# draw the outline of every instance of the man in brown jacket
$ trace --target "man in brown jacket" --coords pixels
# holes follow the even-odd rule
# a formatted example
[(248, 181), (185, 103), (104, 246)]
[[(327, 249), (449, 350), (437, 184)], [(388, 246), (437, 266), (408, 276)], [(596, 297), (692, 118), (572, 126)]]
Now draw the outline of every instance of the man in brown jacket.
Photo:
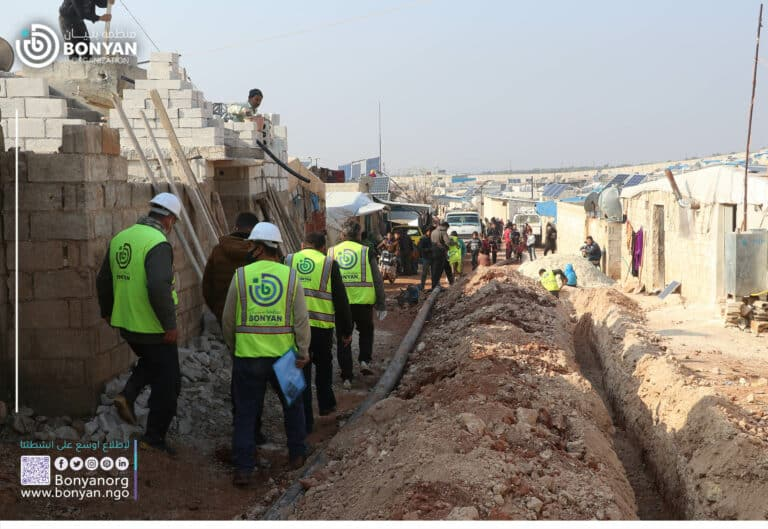
[(252, 261), (250, 254), (253, 245), (247, 239), (254, 226), (258, 223), (258, 219), (253, 213), (243, 212), (238, 215), (234, 232), (221, 237), (218, 244), (214, 247), (206, 264), (203, 279), (203, 295), (206, 303), (221, 325), (223, 311), (227, 293), (236, 269), (244, 266)]

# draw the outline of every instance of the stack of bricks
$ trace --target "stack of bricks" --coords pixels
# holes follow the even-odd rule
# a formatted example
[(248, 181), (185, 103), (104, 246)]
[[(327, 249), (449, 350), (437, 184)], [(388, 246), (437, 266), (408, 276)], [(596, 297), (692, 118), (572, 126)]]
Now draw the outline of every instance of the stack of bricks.
[[(128, 182), (126, 159), (121, 157), (118, 131), (97, 125), (64, 127), (62, 154), (20, 153), (19, 261), (20, 283), (19, 307), (20, 319), (20, 392), (23, 403), (44, 414), (86, 414), (94, 411), (105, 382), (128, 368), (133, 358), (129, 348), (120, 338), (118, 333), (101, 319), (96, 294), (95, 280), (112, 235), (134, 223), (148, 211), (148, 203), (155, 191), (148, 183)], [(182, 339), (188, 339), (198, 333), (203, 302), (199, 281), (190, 264), (172, 235), (179, 301), (179, 328)], [(3, 198), (3, 238), (0, 243), (10, 275), (14, 272), (14, 152), (0, 153), (0, 180)], [(11, 294), (0, 295), (0, 302), (5, 302), (5, 333), (12, 318), (14, 298)], [(11, 355), (1, 359), (0, 372), (12, 372)], [(209, 244), (199, 218), (192, 218), (206, 248)], [(14, 279), (6, 275), (9, 287)]]
[(18, 147), (24, 150), (44, 153), (57, 151), (62, 143), (63, 125), (85, 124), (85, 120), (68, 118), (67, 100), (63, 98), (50, 97), (48, 82), (42, 78), (27, 78), (12, 76), (1, 76), (0, 81), (0, 114), (2, 118), (0, 124), (5, 132), (5, 148), (16, 148), (15, 118), (17, 110), (19, 119), (18, 124)]

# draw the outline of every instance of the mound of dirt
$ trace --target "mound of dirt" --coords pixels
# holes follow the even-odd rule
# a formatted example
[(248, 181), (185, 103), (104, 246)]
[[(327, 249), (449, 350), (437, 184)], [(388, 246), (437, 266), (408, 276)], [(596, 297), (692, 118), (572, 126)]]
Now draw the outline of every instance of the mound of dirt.
[(615, 281), (607, 276), (599, 269), (593, 265), (579, 254), (550, 254), (550, 255), (538, 258), (534, 261), (527, 261), (519, 267), (519, 272), (529, 277), (538, 279), (538, 272), (541, 268), (550, 269), (565, 269), (566, 264), (572, 264), (577, 275), (577, 282), (579, 287), (602, 287), (614, 285)]
[(328, 446), (329, 464), (303, 483), (307, 490), (293, 514), (301, 519), (635, 519), (636, 507), (633, 493), (611, 443), (612, 420), (598, 395), (579, 373), (573, 351), (569, 319), (564, 307), (540, 288), (536, 282), (504, 267), (481, 269), (443, 294), (410, 360), (398, 389), (388, 398), (373, 406), (360, 420), (341, 431)]

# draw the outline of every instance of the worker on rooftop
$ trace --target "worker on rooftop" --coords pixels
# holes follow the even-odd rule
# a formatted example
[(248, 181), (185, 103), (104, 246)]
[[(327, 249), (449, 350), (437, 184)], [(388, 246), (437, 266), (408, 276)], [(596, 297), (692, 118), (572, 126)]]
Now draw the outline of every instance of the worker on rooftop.
[[(108, 4), (114, 4), (116, 0), (64, 0), (59, 9), (59, 25), (65, 42), (70, 42), (76, 45), (81, 42), (85, 44), (87, 49), (90, 44), (90, 39), (88, 30), (85, 24), (85, 20), (89, 20), (94, 23), (101, 21), (106, 22), (111, 21), (112, 14), (96, 15), (95, 7), (106, 8)], [(75, 53), (69, 56), (69, 60), (90, 60), (90, 53), (86, 52), (85, 54), (79, 54)]]
[(312, 378), (312, 364), (316, 365), (315, 383), (317, 396), (319, 415), (325, 416), (335, 412), (337, 402), (332, 388), (333, 376), (333, 360), (332, 353), (334, 328), (338, 329), (343, 345), (351, 343), (353, 326), (348, 297), (338, 263), (330, 257), (326, 256), (326, 236), (320, 232), (313, 232), (306, 235), (301, 251), (287, 256), (285, 263), (295, 270), (303, 287), (308, 311), (311, 330), (310, 354), (312, 361), (304, 369), (307, 387), (304, 393), (304, 408), (307, 433), (311, 433), (314, 425), (311, 384)]
[(261, 418), (267, 384), (271, 385), (281, 401), (291, 468), (300, 468), (306, 461), (306, 431), (303, 400), (300, 396), (289, 404), (272, 367), (284, 354), (295, 355), (295, 366), (301, 370), (309, 363), (310, 327), (305, 297), (294, 270), (280, 263), (279, 244), (283, 242), (279, 229), (273, 223), (259, 222), (248, 237), (254, 244), (253, 254), (255, 262), (237, 270), (230, 284), (223, 313), (223, 338), (234, 354), (232, 373), (235, 410), (232, 450), (235, 473), (233, 481), (235, 486), (251, 486), (255, 464), (254, 428)]
[[(353, 220), (345, 222), (342, 230), (343, 242), (328, 249), (328, 255), (338, 262), (347, 292), (353, 322), (359, 333), (359, 361), (361, 375), (372, 375), (373, 371), (371, 367), (374, 336), (373, 309), (377, 311), (379, 320), (383, 320), (387, 315), (383, 280), (376, 264), (376, 259), (369, 247), (361, 244), (361, 225)], [(337, 358), (341, 369), (344, 388), (350, 390), (353, 377), (353, 365), (351, 343), (346, 345), (339, 329), (337, 329)]]
[(234, 105), (228, 109), (228, 114), (227, 119), (234, 122), (257, 121), (258, 109), (263, 100), (263, 94), (261, 90), (257, 88), (254, 88), (249, 91), (247, 103), (242, 105)]
[(181, 381), (177, 344), (178, 334), (176, 318), (177, 295), (174, 288), (173, 251), (167, 238), (181, 213), (181, 202), (171, 193), (160, 193), (151, 200), (149, 213), (132, 226), (118, 233), (110, 242), (108, 251), (97, 277), (97, 289), (101, 315), (112, 327), (116, 327), (139, 359), (124, 389), (113, 401), (122, 420), (136, 425), (134, 402), (145, 386), (150, 385), (149, 413), (145, 433), (141, 440), (142, 447), (159, 449), (173, 455), (175, 451), (164, 441), (167, 431), (176, 412)]

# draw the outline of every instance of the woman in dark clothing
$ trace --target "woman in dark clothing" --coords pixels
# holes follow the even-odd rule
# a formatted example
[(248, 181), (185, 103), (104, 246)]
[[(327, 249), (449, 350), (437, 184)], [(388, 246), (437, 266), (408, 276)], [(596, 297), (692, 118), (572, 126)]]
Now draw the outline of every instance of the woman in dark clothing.
[(555, 254), (556, 250), (557, 231), (555, 227), (551, 223), (547, 223), (545, 232), (544, 251), (545, 256), (550, 252)]

